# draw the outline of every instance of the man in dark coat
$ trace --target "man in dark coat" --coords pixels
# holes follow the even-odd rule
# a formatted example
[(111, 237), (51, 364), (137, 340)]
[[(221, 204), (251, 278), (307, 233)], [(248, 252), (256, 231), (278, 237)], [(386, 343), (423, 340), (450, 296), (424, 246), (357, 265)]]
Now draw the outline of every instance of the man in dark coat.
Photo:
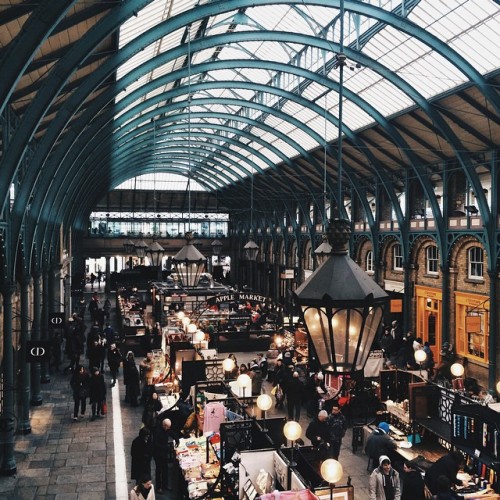
[(115, 343), (112, 343), (109, 348), (107, 355), (108, 365), (109, 366), (112, 378), (112, 388), (116, 384), (116, 380), (119, 369), (120, 364), (123, 358), (122, 354)]
[(106, 398), (106, 387), (104, 377), (100, 371), (98, 367), (92, 367), (92, 374), (89, 381), (89, 396), (91, 405), (92, 413), (91, 421), (93, 421), (98, 417), (103, 417), (102, 408)]
[(438, 478), (443, 475), (447, 477), (451, 484), (462, 485), (462, 481), (457, 478), (457, 474), (464, 463), (464, 458), (460, 452), (456, 451), (451, 451), (446, 455), (437, 460), (427, 471), (425, 475), (425, 482), (431, 492), (434, 494), (438, 494)]
[(310, 440), (312, 445), (317, 448), (322, 459), (326, 459), (329, 454), (329, 438), (330, 434), (327, 421), (328, 417), (326, 410), (321, 410), (315, 419), (311, 421), (306, 430), (306, 437)]
[(394, 455), (394, 451), (397, 447), (396, 442), (391, 439), (388, 434), (389, 428), (389, 424), (386, 422), (380, 422), (377, 427), (370, 435), (365, 446), (365, 452), (372, 460), (375, 468), (379, 462), (379, 457), (382, 455), (388, 455), (392, 462)]
[(173, 447), (174, 441), (177, 445), (179, 440), (179, 435), (173, 431), (171, 420), (167, 418), (156, 423), (153, 432), (153, 455), (156, 467), (156, 473), (155, 481), (157, 492), (159, 493), (168, 488), (168, 464), (173, 461)]
[(151, 474), (151, 460), (153, 453), (153, 444), (150, 431), (147, 427), (140, 428), (139, 435), (132, 441), (131, 448), (131, 478), (138, 483), (145, 474)]
[(400, 477), (402, 481), (402, 491), (401, 500), (425, 500), (424, 486), (425, 486), (421, 472), (417, 471), (411, 462), (405, 462), (403, 468), (403, 472)]
[(339, 405), (336, 400), (333, 404), (332, 409), (327, 421), (329, 429), (329, 433), (330, 453), (332, 458), (338, 460), (342, 441), (347, 429), (347, 422), (346, 418), (342, 413)]
[(294, 371), (292, 377), (286, 385), (285, 393), (286, 395), (288, 415), (289, 420), (296, 419), (294, 420), (299, 421), (300, 417), (303, 394), (304, 390), (304, 384), (300, 381), (298, 372)]

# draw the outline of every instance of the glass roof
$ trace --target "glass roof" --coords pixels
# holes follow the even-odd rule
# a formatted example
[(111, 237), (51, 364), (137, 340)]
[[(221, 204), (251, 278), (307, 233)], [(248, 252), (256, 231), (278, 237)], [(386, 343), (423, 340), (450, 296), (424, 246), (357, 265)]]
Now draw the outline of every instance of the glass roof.
[[(205, 130), (204, 152), (211, 170), (217, 165), (227, 173), (227, 178), (216, 178), (221, 185), (246, 175), (245, 170), (213, 154), (214, 146), (225, 145), (244, 157), (251, 157), (245, 145), (250, 144), (273, 164), (282, 162), (284, 157), (293, 158), (305, 151), (323, 147), (324, 139), (331, 141), (337, 138), (338, 96), (336, 89), (340, 72), (332, 64), (338, 49), (339, 36), (338, 9), (298, 3), (294, 5), (271, 5), (240, 8), (194, 22), (191, 26), (172, 31), (132, 57), (119, 70), (118, 79), (153, 58), (185, 43), (191, 56), (169, 57), (154, 70), (142, 75), (117, 97), (117, 102), (147, 83), (163, 76), (163, 83), (120, 112), (118, 116), (153, 97), (157, 99), (136, 113), (143, 114), (155, 110), (173, 126), (168, 133), (162, 134), (161, 143), (167, 147), (176, 132), (176, 138), (192, 145), (194, 131)], [(467, 60), (482, 76), (500, 67), (500, 8), (492, 2), (479, 2), (472, 0), (424, 0), (412, 2), (406, 0), (404, 12), (411, 23), (421, 28), (418, 38), (382, 21), (347, 11), (344, 17), (344, 43), (347, 62), (344, 72), (344, 100), (343, 121), (347, 131), (356, 131), (374, 122), (370, 106), (387, 118), (417, 104), (413, 92), (428, 99), (468, 82), (458, 55)], [(209, 0), (156, 0), (123, 25), (120, 32), (120, 47), (143, 34), (152, 26), (198, 6), (211, 4)], [(369, 4), (389, 12), (400, 12), (402, 1), (393, 0), (363, 0), (363, 4)], [(434, 49), (431, 36), (440, 40), (456, 53), (449, 59)], [(236, 37), (198, 48), (199, 38), (220, 35), (230, 37)], [(296, 35), (307, 35), (327, 44), (321, 48), (305, 45)], [(270, 32), (261, 40), (247, 40), (241, 37), (261, 31)], [(262, 170), (271, 165), (253, 154), (253, 162)], [(293, 40), (277, 40), (280, 31), (294, 34)], [(303, 70), (316, 74), (317, 82), (299, 73)], [(181, 95), (169, 96), (168, 92), (180, 87), (185, 89)], [(187, 73), (169, 78), (172, 73), (187, 67)], [(277, 63), (290, 66), (290, 71), (275, 67)], [(181, 176), (172, 176), (170, 182), (180, 182)], [(226, 61), (226, 66), (210, 66), (221, 61)], [(403, 81), (409, 87), (400, 88), (398, 81)], [(197, 88), (198, 84), (211, 84), (205, 88)], [(198, 99), (213, 101), (197, 104)], [(321, 77), (326, 71), (328, 82)], [(179, 147), (185, 154), (187, 146)]]

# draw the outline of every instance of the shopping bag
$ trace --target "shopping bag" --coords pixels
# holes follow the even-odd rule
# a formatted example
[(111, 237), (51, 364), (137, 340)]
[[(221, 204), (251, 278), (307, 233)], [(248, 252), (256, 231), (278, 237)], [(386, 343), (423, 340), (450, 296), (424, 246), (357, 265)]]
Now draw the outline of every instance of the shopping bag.
[(105, 400), (102, 404), (101, 412), (104, 416), (105, 415), (107, 414), (107, 404)]
[(272, 390), (271, 389), (271, 394), (274, 395), (276, 394), (278, 387), (279, 386), (274, 386)]

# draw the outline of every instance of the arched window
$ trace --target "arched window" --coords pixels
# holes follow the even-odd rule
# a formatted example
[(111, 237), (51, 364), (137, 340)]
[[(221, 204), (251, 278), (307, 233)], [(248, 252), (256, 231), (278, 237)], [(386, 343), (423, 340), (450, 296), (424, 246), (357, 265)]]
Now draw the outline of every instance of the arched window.
[(393, 270), (402, 271), (403, 271), (403, 259), (402, 248), (400, 244), (395, 244), (393, 247)]
[(439, 258), (438, 249), (436, 245), (431, 245), (426, 248), (426, 273), (432, 275), (437, 275), (439, 270)]
[(468, 277), (471, 279), (483, 279), (484, 275), (483, 262), (484, 257), (484, 253), (482, 247), (475, 246), (468, 249)]
[(371, 250), (367, 252), (366, 257), (366, 267), (365, 265), (366, 271), (367, 273), (371, 274), (375, 273), (374, 272), (373, 251)]

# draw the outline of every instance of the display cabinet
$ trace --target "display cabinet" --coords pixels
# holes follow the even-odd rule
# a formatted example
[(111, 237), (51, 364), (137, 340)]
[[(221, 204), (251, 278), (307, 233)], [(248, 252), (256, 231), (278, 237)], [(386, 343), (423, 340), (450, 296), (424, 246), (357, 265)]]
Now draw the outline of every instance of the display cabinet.
[(491, 407), (478, 404), (462, 404), (452, 406), (452, 445), (457, 449), (465, 453), (467, 459), (466, 461), (470, 472), (480, 477), (482, 481), (488, 481), (495, 492), (500, 493), (499, 475), (500, 471), (500, 415), (495, 406)]

